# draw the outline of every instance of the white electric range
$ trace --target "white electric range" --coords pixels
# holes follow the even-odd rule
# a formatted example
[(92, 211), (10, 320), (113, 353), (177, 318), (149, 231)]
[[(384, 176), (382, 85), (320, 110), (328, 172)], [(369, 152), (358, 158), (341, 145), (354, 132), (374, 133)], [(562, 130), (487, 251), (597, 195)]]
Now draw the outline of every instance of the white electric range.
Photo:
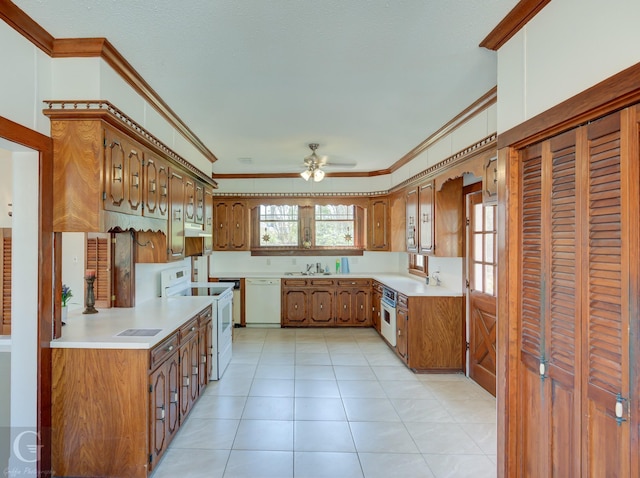
[(212, 301), (212, 317), (214, 322), (213, 331), (211, 357), (213, 361), (210, 380), (219, 380), (222, 376), (232, 358), (232, 331), (233, 325), (232, 314), (233, 292), (234, 282), (190, 282), (190, 268), (185, 266), (168, 269), (161, 272), (161, 296), (170, 299), (177, 299), (189, 296), (210, 296)]

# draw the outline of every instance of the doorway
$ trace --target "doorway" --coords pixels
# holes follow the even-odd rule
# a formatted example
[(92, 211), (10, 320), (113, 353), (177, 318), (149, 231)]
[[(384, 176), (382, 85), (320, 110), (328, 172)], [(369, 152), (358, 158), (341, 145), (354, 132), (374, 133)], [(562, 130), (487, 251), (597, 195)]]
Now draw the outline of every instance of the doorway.
[(497, 257), (496, 252), (497, 230), (496, 204), (484, 204), (482, 190), (466, 193), (467, 223), (467, 271), (468, 363), (468, 375), (491, 394), (496, 396), (496, 350), (497, 300), (496, 296), (497, 280)]

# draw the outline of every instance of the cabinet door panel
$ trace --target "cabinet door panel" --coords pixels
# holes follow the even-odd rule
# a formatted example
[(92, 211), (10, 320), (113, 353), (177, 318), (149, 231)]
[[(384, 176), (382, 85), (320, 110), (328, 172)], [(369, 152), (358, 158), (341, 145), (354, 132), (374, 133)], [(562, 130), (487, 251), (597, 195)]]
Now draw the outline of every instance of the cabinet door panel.
[(170, 438), (174, 436), (177, 431), (179, 426), (180, 406), (179, 400), (180, 390), (180, 380), (179, 357), (178, 353), (174, 353), (167, 361), (168, 396), (168, 403), (167, 407), (168, 411), (166, 420), (167, 424), (167, 431)]
[(124, 208), (123, 204), (125, 200), (125, 188), (124, 179), (126, 174), (125, 159), (126, 154), (122, 140), (111, 131), (107, 129), (105, 132), (105, 144), (104, 177), (105, 184), (104, 188), (105, 192), (104, 209), (119, 212)]
[(418, 189), (413, 189), (407, 192), (406, 201), (406, 246), (407, 252), (417, 253), (419, 248), (418, 239), (419, 232), (418, 225)]
[(308, 299), (306, 290), (294, 289), (284, 289), (282, 299), (283, 316), (282, 325), (285, 326), (299, 326), (307, 324), (309, 315), (308, 312)]
[(168, 445), (168, 438), (166, 422), (167, 414), (168, 383), (166, 366), (162, 366), (150, 376), (150, 381), (151, 391), (149, 417), (150, 417), (151, 453), (151, 467), (153, 468)]
[(169, 222), (170, 229), (169, 236), (169, 247), (168, 256), (172, 259), (181, 259), (184, 255), (185, 240), (184, 237), (184, 181), (183, 176), (174, 171), (170, 171), (170, 206), (171, 214)]
[(246, 208), (244, 203), (238, 202), (232, 204), (230, 214), (230, 222), (229, 226), (230, 230), (231, 247), (236, 250), (241, 250), (246, 248), (247, 244), (247, 239)]
[(325, 290), (312, 290), (310, 294), (311, 308), (311, 318), (310, 323), (316, 325), (332, 325), (336, 322), (334, 321), (333, 298), (333, 292)]
[(213, 192), (212, 188), (205, 186), (204, 191), (204, 232), (209, 234), (212, 236), (203, 238), (203, 254), (210, 254), (213, 250), (214, 241), (213, 236), (214, 232), (213, 223), (214, 206), (213, 199)]
[[(429, 254), (434, 252), (434, 229), (435, 225), (434, 216), (434, 182), (430, 182), (419, 187), (419, 214), (418, 218), (419, 224), (419, 253), (424, 254)], [(463, 200), (461, 195), (460, 200)]]
[(407, 326), (408, 310), (403, 308), (396, 308), (396, 352), (406, 363), (408, 360), (408, 328)]
[(162, 218), (166, 218), (168, 211), (168, 182), (169, 176), (167, 163), (163, 160), (150, 155), (145, 155), (144, 195), (144, 215), (149, 217)]
[(142, 215), (142, 192), (141, 188), (143, 171), (143, 155), (139, 145), (131, 142), (126, 142), (127, 146), (126, 155), (127, 153), (126, 163), (127, 173), (125, 177), (126, 195), (128, 205), (124, 212), (131, 214)]
[(388, 232), (389, 222), (389, 200), (385, 198), (383, 199), (379, 199), (371, 200), (369, 207), (368, 222), (369, 220), (368, 235), (369, 233), (367, 249), (372, 250), (389, 250)]
[(352, 325), (354, 322), (354, 314), (352, 300), (352, 289), (344, 289), (338, 291), (337, 295), (336, 312), (336, 325)]
[(371, 317), (370, 294), (369, 290), (355, 290), (352, 292), (353, 314), (353, 320), (355, 325), (368, 326), (372, 323)]
[(195, 181), (191, 178), (185, 175), (184, 182), (184, 220), (191, 223), (195, 222), (196, 200)]
[(195, 216), (194, 221), (198, 224), (204, 224), (205, 209), (204, 198), (204, 186), (196, 181), (195, 186)]

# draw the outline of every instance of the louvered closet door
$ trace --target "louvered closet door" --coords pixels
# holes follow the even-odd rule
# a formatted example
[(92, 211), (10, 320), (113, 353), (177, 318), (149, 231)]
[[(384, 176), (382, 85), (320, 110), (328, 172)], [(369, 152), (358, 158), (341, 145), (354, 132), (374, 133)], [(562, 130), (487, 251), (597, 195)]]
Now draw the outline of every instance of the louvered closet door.
[[(96, 270), (96, 279), (94, 283), (95, 307), (100, 308), (107, 308), (111, 307), (111, 281), (112, 279), (110, 234), (89, 234), (87, 238), (87, 247), (86, 268)], [(84, 305), (84, 297), (79, 297), (75, 299)]]
[[(584, 431), (586, 437), (585, 476), (602, 476), (629, 477), (630, 444), (627, 400), (629, 396), (629, 320), (628, 271), (631, 258), (637, 261), (640, 251), (634, 250), (631, 257), (624, 251), (629, 244), (628, 230), (632, 221), (623, 221), (628, 207), (638, 212), (638, 204), (629, 204), (627, 184), (637, 183), (638, 179), (622, 175), (629, 165), (629, 158), (621, 157), (620, 113), (617, 113), (586, 126), (585, 164), (587, 178), (585, 189), (587, 193), (586, 224), (582, 235), (587, 239), (583, 270), (585, 277), (583, 295), (584, 313), (583, 336), (583, 376), (586, 380), (586, 394), (584, 415), (587, 421)], [(624, 416), (616, 420), (616, 406), (617, 402)], [(630, 137), (631, 131), (626, 131), (625, 137)], [(631, 220), (637, 225), (637, 216)]]
[(0, 280), (2, 292), (2, 296), (0, 306), (0, 317), (1, 321), (0, 328), (0, 335), (11, 335), (11, 301), (12, 279), (12, 229), (8, 228), (4, 228), (0, 230), (0, 269), (1, 273)]

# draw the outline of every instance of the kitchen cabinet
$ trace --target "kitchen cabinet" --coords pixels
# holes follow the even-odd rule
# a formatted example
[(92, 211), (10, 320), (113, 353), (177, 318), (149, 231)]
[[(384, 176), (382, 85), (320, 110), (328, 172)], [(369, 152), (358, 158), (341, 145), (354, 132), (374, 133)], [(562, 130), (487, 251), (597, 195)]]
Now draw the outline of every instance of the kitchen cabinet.
[(12, 228), (0, 228), (0, 288), (2, 291), (2, 296), (0, 302), (0, 335), (11, 335), (11, 300), (12, 278)]
[(381, 310), (382, 288), (382, 284), (377, 281), (373, 281), (372, 286), (372, 297), (371, 306), (372, 316), (371, 314), (372, 326), (378, 331), (376, 332), (381, 333)]
[(214, 202), (214, 250), (248, 250), (249, 246), (248, 237), (248, 216), (246, 202), (241, 200), (220, 200)]
[[(212, 309), (209, 305), (151, 349), (73, 348), (52, 348), (52, 463), (57, 475), (82, 477), (105, 476), (124, 476), (132, 478), (146, 478), (159, 461), (199, 396), (198, 366), (199, 348), (199, 333), (211, 318)], [(182, 371), (183, 353), (189, 367)]]
[(396, 353), (407, 366), (415, 371), (458, 372), (464, 370), (465, 343), (464, 338), (463, 297), (435, 296), (406, 296), (398, 293), (398, 301), (396, 311)]
[(213, 322), (211, 312), (205, 311), (199, 319), (199, 335), (198, 339), (199, 347), (199, 370), (198, 374), (199, 380), (199, 394), (201, 395), (206, 387), (212, 371), (214, 347), (213, 340)]
[(281, 323), (283, 327), (292, 326), (300, 327), (315, 326), (334, 326), (338, 325), (357, 326), (371, 326), (371, 314), (370, 297), (371, 281), (367, 279), (336, 280), (332, 279), (282, 279), (282, 319)]
[(170, 168), (169, 174), (170, 196), (169, 206), (170, 210), (169, 229), (168, 237), (169, 239), (167, 255), (169, 260), (178, 260), (184, 258), (185, 248), (184, 225), (185, 195), (185, 176)]
[(104, 133), (104, 210), (135, 215), (142, 215), (142, 192), (141, 188), (143, 168), (143, 151), (141, 145), (110, 128), (105, 128)]
[(435, 207), (434, 202), (434, 182), (430, 181), (418, 187), (419, 214), (417, 220), (419, 222), (418, 241), (419, 246), (417, 251), (421, 254), (432, 254), (434, 250), (434, 227), (435, 223), (434, 218)]
[(389, 198), (374, 198), (369, 201), (367, 220), (368, 225), (367, 230), (368, 237), (367, 244), (367, 250), (374, 251), (387, 251), (390, 249), (389, 240), (389, 229), (390, 225), (389, 214)]
[(145, 153), (144, 162), (144, 169), (143, 192), (144, 207), (143, 212), (144, 216), (157, 218), (166, 220), (168, 218), (169, 196), (169, 167), (166, 161), (149, 153)]
[(194, 222), (197, 224), (204, 225), (205, 206), (204, 203), (204, 185), (196, 181), (195, 184), (195, 213)]
[(184, 215), (184, 222), (195, 223), (196, 213), (196, 184), (194, 179), (188, 176), (184, 176), (183, 186), (184, 200), (184, 209), (183, 207)]
[(209, 235), (211, 236), (203, 238), (203, 255), (209, 255), (212, 253), (214, 245), (213, 232), (213, 224), (214, 204), (213, 187), (205, 186), (203, 191), (204, 201), (204, 215), (203, 224), (205, 233), (211, 234)]
[(419, 249), (418, 238), (419, 231), (417, 223), (418, 209), (418, 188), (412, 188), (407, 191), (405, 196), (406, 208), (406, 251), (412, 253), (417, 253)]

